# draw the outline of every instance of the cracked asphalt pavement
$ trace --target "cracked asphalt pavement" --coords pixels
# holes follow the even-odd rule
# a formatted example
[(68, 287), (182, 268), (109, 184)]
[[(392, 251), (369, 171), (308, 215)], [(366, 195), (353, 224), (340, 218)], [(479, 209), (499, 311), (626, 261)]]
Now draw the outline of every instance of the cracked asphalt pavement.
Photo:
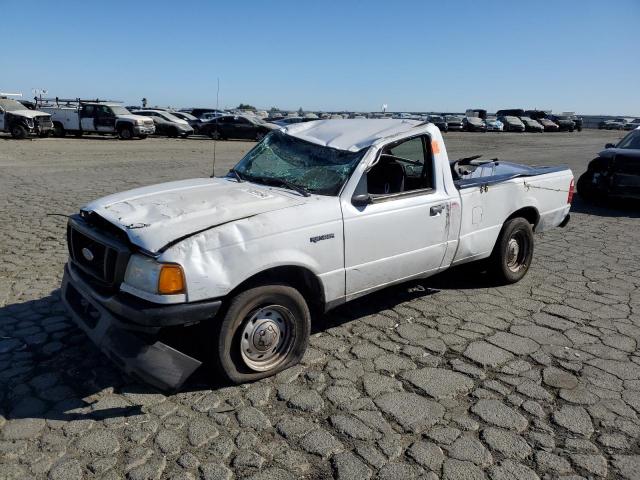
[[(620, 205), (590, 206), (576, 200), (569, 227), (537, 235), (532, 269), (520, 284), (495, 287), (485, 275), (470, 267), (382, 291), (329, 313), (317, 323), (303, 363), (267, 380), (236, 387), (221, 385), (201, 371), (177, 394), (160, 393), (123, 375), (72, 323), (59, 301), (59, 285), (66, 256), (65, 217), (93, 198), (141, 185), (210, 174), (213, 142), (206, 140), (151, 139), (125, 142), (107, 138), (16, 141), (1, 138), (0, 143), (0, 479), (296, 479), (520, 479), (640, 478), (640, 234), (638, 210)], [(617, 132), (587, 131), (570, 134), (447, 134), (447, 148), (452, 158), (477, 153), (528, 163), (546, 164), (569, 163), (577, 177), (603, 145), (619, 136)], [(253, 144), (240, 142), (217, 143), (217, 173), (225, 172)]]

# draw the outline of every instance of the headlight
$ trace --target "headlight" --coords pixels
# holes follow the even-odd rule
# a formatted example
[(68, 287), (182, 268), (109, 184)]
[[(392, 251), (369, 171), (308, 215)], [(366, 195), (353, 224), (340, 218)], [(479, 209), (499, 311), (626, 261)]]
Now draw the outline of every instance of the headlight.
[(26, 121), (26, 123), (29, 128), (33, 128), (34, 124), (34, 120), (30, 118), (27, 118)]
[(139, 125), (144, 125), (144, 120), (142, 119), (136, 119), (136, 124)]
[(185, 293), (186, 287), (182, 268), (179, 264), (160, 263), (150, 258), (140, 255), (133, 255), (130, 259), (126, 270), (124, 280), (126, 284), (137, 289), (150, 293), (167, 295)]

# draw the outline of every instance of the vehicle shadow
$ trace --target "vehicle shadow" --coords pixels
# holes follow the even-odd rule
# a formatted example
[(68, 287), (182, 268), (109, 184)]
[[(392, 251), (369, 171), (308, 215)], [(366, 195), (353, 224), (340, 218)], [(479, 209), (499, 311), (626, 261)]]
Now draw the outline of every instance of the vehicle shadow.
[[(165, 397), (176, 392), (162, 392), (126, 375), (104, 355), (74, 323), (66, 313), (60, 299), (60, 290), (55, 290), (49, 295), (40, 299), (14, 303), (0, 307), (0, 417), (8, 420), (23, 419), (41, 419), (57, 421), (118, 419), (147, 414), (145, 407), (163, 401)], [(205, 367), (195, 372), (185, 385), (180, 389), (180, 393), (201, 392), (205, 393), (228, 386), (215, 380)], [(222, 405), (221, 412), (230, 407)]]
[(632, 199), (603, 199), (595, 201), (587, 201), (578, 195), (576, 195), (572, 204), (571, 213), (580, 213), (597, 216), (606, 217), (617, 217), (640, 218), (640, 200)]
[[(199, 396), (230, 386), (220, 381), (206, 364), (197, 370), (177, 392), (163, 392), (127, 376), (100, 351), (67, 315), (60, 299), (60, 291), (56, 290), (44, 298), (10, 304), (0, 308), (0, 414), (8, 420), (21, 419), (41, 419), (59, 421), (122, 419), (146, 414), (152, 404), (161, 402), (171, 394)], [(423, 280), (413, 280), (372, 294), (344, 305), (326, 314), (314, 324), (314, 333), (393, 308), (407, 301), (436, 294), (441, 290), (475, 288), (484, 288), (493, 285), (489, 275), (475, 270), (473, 275), (468, 273), (470, 267), (459, 267), (448, 272)], [(222, 403), (212, 410), (222, 412), (234, 410), (234, 406)]]

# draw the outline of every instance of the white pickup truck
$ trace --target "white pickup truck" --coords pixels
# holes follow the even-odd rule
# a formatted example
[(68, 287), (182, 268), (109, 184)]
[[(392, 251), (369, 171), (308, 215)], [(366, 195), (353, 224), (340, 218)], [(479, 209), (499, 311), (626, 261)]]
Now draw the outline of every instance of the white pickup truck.
[(121, 139), (127, 140), (137, 137), (144, 139), (149, 135), (155, 133), (155, 125), (152, 119), (144, 116), (133, 114), (118, 102), (108, 101), (72, 99), (63, 99), (55, 98), (51, 99), (39, 100), (38, 106), (41, 110), (50, 114), (52, 119), (54, 135), (58, 137), (64, 137), (68, 132), (77, 136), (90, 133), (117, 135)]
[(518, 282), (529, 269), (534, 248), (533, 233), (568, 223), (573, 190), (573, 173), (564, 167), (531, 167), (496, 161), (482, 162), (472, 158), (450, 163), (439, 128), (416, 120), (326, 120), (297, 124), (272, 132), (253, 148), (225, 177), (185, 180), (141, 188), (101, 198), (85, 206), (68, 221), (69, 258), (62, 285), (63, 299), (76, 322), (109, 357), (131, 374), (162, 388), (177, 388), (205, 360), (214, 363), (221, 377), (235, 384), (268, 376), (298, 363), (306, 350), (313, 319), (319, 314), (355, 298), (399, 282), (433, 275), (455, 265), (490, 258), (489, 266), (503, 283)]

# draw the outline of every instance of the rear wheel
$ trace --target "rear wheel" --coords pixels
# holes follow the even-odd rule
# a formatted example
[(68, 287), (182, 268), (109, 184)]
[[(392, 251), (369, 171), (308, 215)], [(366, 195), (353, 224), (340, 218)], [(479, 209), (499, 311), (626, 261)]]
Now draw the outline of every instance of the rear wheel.
[(18, 139), (22, 139), (26, 137), (28, 133), (25, 127), (19, 124), (15, 124), (11, 127), (10, 131), (13, 138)]
[(209, 137), (214, 140), (219, 140), (222, 138), (219, 132), (215, 130), (211, 130), (213, 131), (209, 132)]
[(308, 344), (311, 325), (311, 315), (307, 304), (301, 293), (294, 288), (284, 284), (274, 284), (255, 287), (240, 293), (232, 299), (223, 317), (217, 324), (216, 341), (217, 345), (213, 352), (213, 359), (220, 373), (229, 381), (236, 384), (253, 381), (273, 375), (296, 364), (302, 359)]
[(531, 224), (524, 218), (518, 217), (505, 222), (491, 257), (491, 268), (496, 279), (502, 283), (509, 284), (515, 283), (522, 279), (526, 274), (532, 261), (534, 245), (533, 232)]
[(54, 136), (57, 137), (63, 137), (67, 134), (62, 124), (58, 122), (54, 122)]

